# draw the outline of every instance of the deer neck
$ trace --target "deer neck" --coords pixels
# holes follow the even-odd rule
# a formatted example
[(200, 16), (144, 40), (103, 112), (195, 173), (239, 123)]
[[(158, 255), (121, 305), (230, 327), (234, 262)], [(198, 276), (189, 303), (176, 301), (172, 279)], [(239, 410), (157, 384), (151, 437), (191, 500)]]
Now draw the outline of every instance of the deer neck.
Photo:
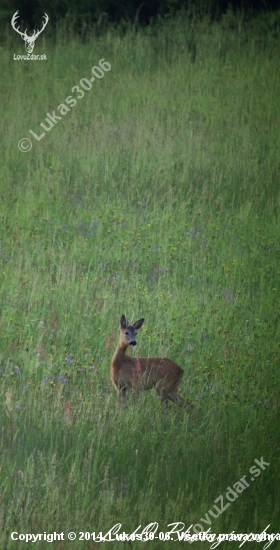
[(115, 362), (122, 361), (125, 357), (127, 349), (128, 346), (126, 345), (120, 340), (113, 356), (112, 362)]

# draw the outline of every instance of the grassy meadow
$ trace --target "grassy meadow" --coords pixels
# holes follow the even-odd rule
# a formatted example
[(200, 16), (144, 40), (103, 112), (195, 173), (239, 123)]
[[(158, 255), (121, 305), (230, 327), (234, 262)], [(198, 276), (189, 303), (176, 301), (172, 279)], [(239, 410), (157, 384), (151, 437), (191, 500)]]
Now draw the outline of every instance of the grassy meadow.
[[(11, 533), (106, 532), (119, 522), (128, 534), (155, 521), (163, 533), (172, 522), (183, 522), (185, 526), (200, 525), (214, 533), (259, 533), (270, 523), (269, 533), (279, 533), (280, 506), (279, 495), (280, 333), (279, 151), (280, 147), (279, 72), (280, 18), (278, 13), (247, 22), (229, 13), (219, 23), (197, 22), (178, 17), (144, 30), (110, 28), (79, 38), (64, 30), (51, 37), (51, 24), (38, 39), (33, 54), (46, 54), (47, 61), (15, 61), (12, 56), (25, 54), (24, 42), (10, 27), (1, 39), (1, 73), (2, 139), (0, 169), (0, 330), (1, 337), (0, 356), (0, 547), (6, 550), (27, 548), (26, 541), (11, 541)], [(109, 375), (109, 364), (118, 340), (120, 316), (124, 312), (130, 320), (146, 317), (133, 356), (169, 356), (186, 371), (180, 391), (196, 405), (194, 415), (172, 403), (163, 409), (154, 391), (142, 393), (138, 401), (119, 406)], [(40, 123), (71, 95), (78, 101), (39, 142), (29, 133), (42, 134)], [(79, 91), (70, 92), (104, 58), (112, 67), (78, 100)], [(248, 485), (221, 515), (215, 512), (214, 501), (228, 492), (245, 474)], [(53, 542), (51, 548), (93, 550), (99, 543), (77, 540)], [(155, 540), (147, 543), (151, 549), (186, 547), (187, 542)], [(102, 548), (142, 548), (143, 542), (104, 542)], [(261, 457), (269, 465), (253, 477), (248, 471)], [(25, 153), (17, 149), (19, 139), (30, 138), (33, 149)], [(32, 543), (33, 548), (50, 548), (49, 541)], [(194, 549), (209, 548), (210, 543), (194, 542)]]

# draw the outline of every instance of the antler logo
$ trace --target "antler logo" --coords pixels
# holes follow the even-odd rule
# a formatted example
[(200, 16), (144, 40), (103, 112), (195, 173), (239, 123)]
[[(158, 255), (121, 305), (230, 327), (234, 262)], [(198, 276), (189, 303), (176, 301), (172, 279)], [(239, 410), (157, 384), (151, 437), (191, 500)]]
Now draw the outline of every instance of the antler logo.
[(11, 22), (11, 24), (14, 30), (20, 34), (25, 43), (25, 47), (27, 51), (28, 55), (32, 53), (35, 45), (35, 42), (40, 33), (43, 31), (47, 24), (49, 20), (49, 16), (45, 13), (43, 17), (44, 17), (43, 26), (41, 30), (33, 31), (33, 35), (28, 37), (27, 32), (27, 28), (24, 33), (19, 30), (19, 25), (17, 29), (15, 25), (16, 21), (16, 20), (19, 16), (17, 10), (13, 16)]

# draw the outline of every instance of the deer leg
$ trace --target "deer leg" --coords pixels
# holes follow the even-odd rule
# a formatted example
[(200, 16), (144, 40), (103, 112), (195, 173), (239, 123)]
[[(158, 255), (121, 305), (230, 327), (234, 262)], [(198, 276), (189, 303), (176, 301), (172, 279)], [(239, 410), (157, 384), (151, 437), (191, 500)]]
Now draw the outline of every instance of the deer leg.
[(168, 392), (168, 399), (169, 399), (175, 403), (180, 406), (184, 406), (185, 402), (185, 399), (179, 394), (178, 389), (178, 385), (180, 385), (176, 383)]
[(181, 382), (183, 374), (180, 379), (175, 382), (171, 388), (169, 388), (167, 395), (167, 399), (171, 400), (179, 406), (183, 407), (187, 405), (192, 411), (194, 407), (192, 404), (189, 400), (185, 400), (183, 396), (179, 393), (179, 386)]
[(122, 387), (118, 388), (120, 387), (117, 388), (118, 394), (118, 398), (119, 402), (121, 402), (125, 399), (127, 391), (127, 388), (126, 387)]
[(164, 384), (164, 380), (160, 380), (156, 385), (155, 388), (157, 393), (161, 399), (161, 403), (165, 405), (166, 406), (168, 405), (168, 401), (169, 397), (168, 396), (168, 392), (167, 392)]
[(161, 398), (161, 403), (165, 408), (169, 406), (169, 400), (167, 395), (163, 394)]

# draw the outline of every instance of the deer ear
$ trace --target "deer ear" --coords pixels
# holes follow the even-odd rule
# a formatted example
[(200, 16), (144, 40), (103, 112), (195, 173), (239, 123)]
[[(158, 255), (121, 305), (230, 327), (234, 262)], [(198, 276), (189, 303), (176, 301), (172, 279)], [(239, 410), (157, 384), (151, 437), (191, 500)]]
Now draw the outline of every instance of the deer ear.
[(120, 322), (120, 325), (122, 329), (125, 329), (127, 326), (127, 321), (125, 315), (122, 315)]
[(134, 326), (135, 330), (137, 330), (141, 328), (144, 322), (144, 318), (142, 318), (140, 319), (134, 323), (133, 328)]

